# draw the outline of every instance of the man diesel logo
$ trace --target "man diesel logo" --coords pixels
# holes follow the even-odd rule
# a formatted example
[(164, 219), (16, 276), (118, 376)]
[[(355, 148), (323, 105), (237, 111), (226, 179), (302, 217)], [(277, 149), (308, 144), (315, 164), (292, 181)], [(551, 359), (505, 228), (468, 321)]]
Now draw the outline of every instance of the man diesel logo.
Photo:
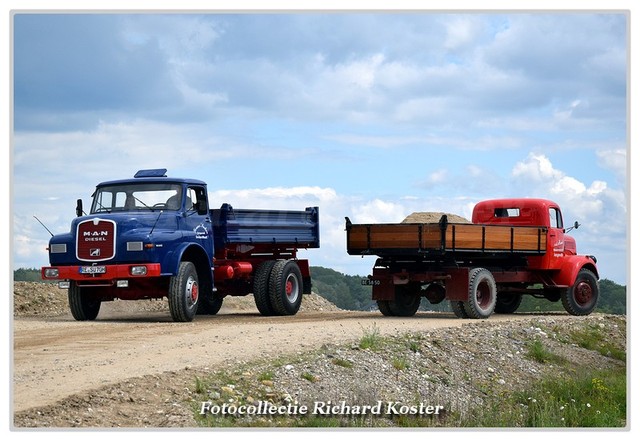
[(98, 242), (107, 241), (109, 235), (109, 231), (103, 231), (87, 231), (83, 232), (83, 240), (86, 242)]
[(99, 257), (100, 255), (100, 249), (98, 248), (93, 248), (91, 249), (90, 250), (90, 257)]

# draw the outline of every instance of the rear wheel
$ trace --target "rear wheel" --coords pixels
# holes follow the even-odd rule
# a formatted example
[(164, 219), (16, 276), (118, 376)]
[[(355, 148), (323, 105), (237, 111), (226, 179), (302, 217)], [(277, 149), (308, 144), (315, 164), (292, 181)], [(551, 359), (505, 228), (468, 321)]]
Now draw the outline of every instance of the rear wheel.
[(463, 319), (469, 318), (469, 316), (466, 312), (464, 306), (464, 302), (460, 301), (450, 301), (450, 306), (454, 314), (459, 318), (465, 318)]
[(378, 309), (379, 309), (381, 313), (385, 316), (392, 316), (394, 315), (391, 310), (390, 307), (390, 301), (388, 300), (377, 300)]
[(566, 311), (571, 314), (577, 316), (590, 314), (596, 306), (599, 295), (599, 291), (598, 280), (594, 273), (586, 269), (580, 269), (573, 286), (564, 291), (561, 297), (562, 303)]
[(198, 309), (199, 291), (198, 275), (193, 262), (181, 262), (177, 274), (171, 278), (168, 295), (170, 312), (174, 321), (181, 322), (189, 322), (193, 320)]
[(273, 267), (269, 281), (269, 296), (273, 310), (278, 315), (295, 315), (298, 311), (301, 305), (303, 290), (303, 282), (301, 272), (296, 262), (292, 260), (278, 260)]
[(389, 308), (394, 316), (407, 317), (414, 316), (418, 309), (419, 309), (421, 298), (416, 291), (415, 287), (410, 285), (400, 285), (395, 287), (395, 299), (389, 302)]
[(223, 302), (223, 298), (218, 296), (213, 293), (209, 293), (208, 295), (201, 297), (198, 307), (197, 313), (203, 315), (214, 315), (218, 313), (221, 308)]
[(86, 321), (95, 320), (99, 312), (101, 304), (101, 300), (92, 299), (87, 295), (86, 291), (81, 288), (72, 280), (68, 292), (68, 298), (70, 310), (75, 320), (82, 321)]
[(274, 311), (271, 305), (269, 297), (269, 281), (272, 270), (276, 261), (270, 260), (261, 263), (257, 268), (254, 275), (254, 284), (253, 293), (256, 306), (261, 315), (268, 316), (274, 315)]
[(470, 318), (481, 319), (488, 318), (494, 311), (496, 303), (497, 291), (495, 281), (491, 272), (483, 268), (474, 268), (469, 273), (468, 300), (464, 304), (465, 311)]
[(515, 312), (519, 307), (521, 303), (522, 299), (522, 295), (517, 293), (499, 293), (497, 296), (495, 308), (495, 313), (502, 314), (510, 314)]

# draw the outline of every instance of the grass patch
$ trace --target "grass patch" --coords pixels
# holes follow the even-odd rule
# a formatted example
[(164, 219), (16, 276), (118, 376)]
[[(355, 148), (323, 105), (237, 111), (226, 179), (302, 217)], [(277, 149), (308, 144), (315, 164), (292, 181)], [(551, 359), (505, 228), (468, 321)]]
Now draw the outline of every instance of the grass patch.
[(374, 324), (373, 326), (365, 330), (363, 335), (360, 340), (359, 344), (359, 348), (362, 349), (379, 350), (383, 345), (383, 338), (380, 334), (379, 329)]
[(613, 343), (606, 340), (606, 335), (600, 327), (596, 325), (591, 325), (583, 329), (575, 330), (569, 334), (571, 341), (583, 348), (599, 352), (601, 355), (623, 361), (626, 361), (626, 348), (620, 348)]
[(397, 357), (392, 360), (392, 365), (395, 369), (400, 371), (406, 369), (409, 365), (405, 357)]
[(523, 392), (516, 392), (504, 397), (494, 397), (484, 406), (475, 410), (473, 415), (460, 422), (463, 427), (535, 427), (539, 428), (578, 427), (626, 427), (626, 373), (624, 369), (612, 369), (614, 370), (585, 372), (566, 378), (552, 378), (544, 379), (537, 385)]
[(545, 346), (540, 339), (537, 339), (532, 341), (527, 344), (527, 357), (540, 363), (552, 363), (561, 364), (566, 362), (566, 359), (560, 356), (555, 354), (545, 347)]
[(312, 374), (308, 372), (304, 372), (301, 376), (302, 378), (310, 382), (314, 383), (318, 380), (317, 377)]
[(351, 361), (339, 358), (334, 358), (333, 360), (332, 358), (332, 363), (335, 365), (346, 368), (351, 368), (353, 367), (353, 363)]

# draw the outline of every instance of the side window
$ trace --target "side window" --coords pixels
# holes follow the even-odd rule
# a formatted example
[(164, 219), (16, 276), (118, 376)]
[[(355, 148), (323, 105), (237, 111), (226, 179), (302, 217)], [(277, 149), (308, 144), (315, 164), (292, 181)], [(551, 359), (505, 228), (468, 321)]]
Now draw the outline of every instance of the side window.
[(207, 208), (206, 199), (206, 195), (205, 191), (203, 187), (189, 187), (187, 190), (187, 201), (186, 210), (195, 210), (202, 214), (204, 212), (206, 212)]
[(561, 214), (559, 210), (555, 208), (550, 208), (549, 211), (550, 228), (563, 228), (563, 223)]

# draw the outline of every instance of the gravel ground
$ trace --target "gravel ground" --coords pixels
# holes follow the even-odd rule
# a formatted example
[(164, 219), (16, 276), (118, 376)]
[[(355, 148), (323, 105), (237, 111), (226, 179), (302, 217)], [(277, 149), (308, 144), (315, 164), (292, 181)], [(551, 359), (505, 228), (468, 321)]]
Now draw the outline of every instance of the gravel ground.
[[(457, 327), (415, 331), (402, 330), (391, 334), (377, 332), (383, 317), (349, 326), (345, 322), (327, 322), (327, 326), (345, 326), (345, 332), (353, 337), (350, 343), (323, 343), (310, 350), (299, 343), (311, 339), (302, 332), (291, 336), (292, 351), (267, 357), (246, 357), (227, 362), (181, 369), (134, 377), (102, 387), (75, 393), (50, 405), (38, 406), (14, 413), (13, 425), (15, 429), (38, 428), (174, 428), (262, 426), (277, 427), (283, 419), (265, 412), (221, 418), (215, 412), (224, 408), (229, 413), (241, 408), (255, 410), (274, 405), (287, 410), (288, 418), (304, 419), (328, 409), (326, 403), (349, 407), (382, 405), (382, 415), (363, 416), (364, 425), (393, 426), (397, 421), (388, 414), (416, 405), (416, 410), (433, 414), (419, 417), (435, 419), (435, 424), (447, 425), (451, 415), (459, 415), (506, 391), (523, 390), (546, 376), (571, 375), (579, 370), (624, 365), (621, 361), (572, 344), (571, 333), (578, 329), (596, 330), (606, 340), (622, 348), (626, 347), (626, 317), (595, 314), (587, 317), (574, 317), (563, 314), (533, 315), (515, 314), (513, 320), (464, 321)], [(14, 318), (18, 320), (45, 320), (68, 313), (64, 292), (42, 284), (15, 284)], [(527, 345), (538, 339), (550, 350), (564, 359), (565, 363), (540, 363), (527, 356)], [(122, 302), (122, 307), (149, 308), (163, 312), (164, 302)], [(317, 311), (337, 309), (319, 297), (305, 305)], [(362, 349), (360, 340), (367, 337), (383, 346)], [(240, 310), (254, 308), (246, 298), (234, 305), (226, 305)], [(296, 417), (295, 410), (307, 406), (307, 414)], [(196, 415), (204, 407), (205, 416)]]

